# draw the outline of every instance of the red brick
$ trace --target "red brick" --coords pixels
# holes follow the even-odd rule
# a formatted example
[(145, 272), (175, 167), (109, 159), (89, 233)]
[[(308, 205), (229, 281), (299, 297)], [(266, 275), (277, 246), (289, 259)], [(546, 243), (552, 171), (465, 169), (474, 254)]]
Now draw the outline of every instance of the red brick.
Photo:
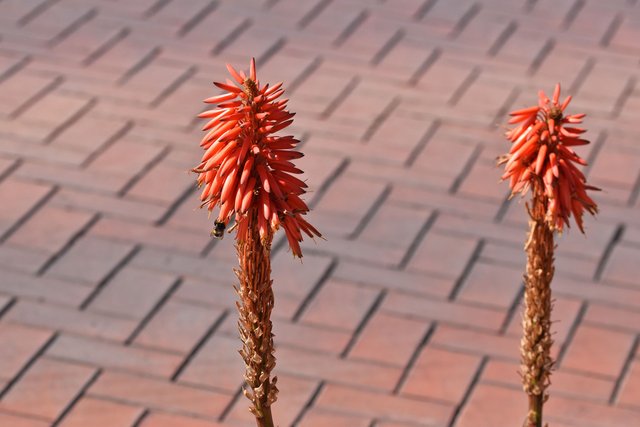
[(58, 91), (49, 93), (37, 102), (21, 113), (21, 119), (28, 123), (41, 123), (53, 129), (71, 119), (89, 105), (89, 99), (85, 96), (77, 96), (67, 95)]
[(138, 348), (122, 346), (118, 344), (110, 342), (69, 335), (60, 335), (48, 350), (47, 354), (57, 357), (99, 367), (105, 367), (152, 375), (169, 377), (182, 362), (182, 357), (172, 354)]
[(357, 389), (334, 384), (327, 384), (320, 394), (316, 402), (318, 408), (326, 409), (391, 420), (398, 421), (410, 421), (426, 424), (434, 424), (438, 425), (445, 424), (453, 411), (453, 406), (445, 404), (396, 396)]
[(65, 166), (60, 166), (53, 164), (43, 164), (25, 163), (14, 174), (25, 179), (44, 181), (54, 183), (61, 186), (105, 193), (114, 193), (121, 189), (126, 183), (130, 177), (123, 175), (116, 175), (105, 173), (101, 171), (94, 171), (90, 172)]
[(241, 346), (241, 342), (236, 336), (230, 337), (218, 335), (213, 335), (196, 354), (179, 377), (179, 383), (210, 386), (220, 390), (224, 390), (233, 393), (239, 388), (242, 382), (242, 376), (244, 372), (244, 364), (238, 352)]
[(67, 278), (91, 284), (96, 284), (104, 279), (133, 249), (133, 245), (110, 241), (102, 239), (90, 237), (85, 237), (75, 242), (70, 249), (47, 270), (47, 275), (62, 278)]
[(165, 295), (177, 279), (175, 276), (136, 268), (128, 267), (118, 272), (97, 295), (88, 306), (88, 311), (92, 312), (117, 315), (140, 320), (147, 316), (148, 314)]
[(368, 321), (353, 347), (349, 352), (349, 359), (377, 361), (399, 366), (404, 366), (408, 363), (416, 348), (425, 336), (429, 326), (428, 322), (401, 317), (379, 310)]
[(0, 378), (12, 379), (27, 363), (31, 359), (37, 355), (37, 353), (52, 336), (52, 332), (42, 329), (30, 328), (18, 325), (6, 323), (0, 323)]
[(34, 274), (39, 271), (50, 258), (50, 254), (39, 252), (35, 252), (31, 249), (12, 246), (5, 244), (0, 247), (0, 265), (6, 270), (23, 272), (24, 273)]
[(88, 287), (71, 281), (67, 279), (63, 280), (40, 276), (33, 276), (15, 272), (3, 271), (2, 276), (3, 280), (0, 283), (0, 291), (7, 294), (23, 298), (47, 301), (77, 306), (81, 304), (88, 296), (92, 289)]
[(3, 207), (0, 211), (0, 234), (6, 233), (11, 227), (15, 226), (19, 219), (29, 212), (35, 206), (51, 191), (51, 187), (43, 184), (26, 182), (9, 178), (0, 183), (0, 200), (11, 200), (11, 203), (3, 203)]
[(170, 300), (155, 313), (150, 321), (135, 339), (133, 343), (146, 347), (188, 354), (222, 314), (221, 310), (173, 300)]
[(98, 116), (91, 111), (86, 114), (82, 116), (79, 120), (63, 130), (53, 141), (52, 145), (56, 147), (69, 147), (83, 152), (90, 153), (103, 147), (125, 129), (125, 121), (107, 119)]
[(97, 427), (129, 427), (143, 414), (143, 408), (105, 400), (89, 397), (85, 397), (78, 401), (74, 406), (70, 413), (65, 416), (59, 427), (84, 427), (88, 426)]
[[(347, 332), (291, 322), (281, 318), (274, 318), (274, 323), (273, 330), (276, 336), (275, 338), (277, 345), (288, 345), (316, 351), (337, 354), (341, 353), (351, 339), (351, 334)], [(276, 306), (283, 302), (282, 298), (277, 297)]]
[(310, 427), (323, 427), (327, 426), (338, 427), (369, 427), (372, 422), (370, 418), (337, 412), (335, 412), (319, 409), (310, 409), (301, 421), (302, 425)]
[(487, 427), (521, 425), (526, 415), (527, 404), (526, 397), (521, 390), (517, 389), (504, 388), (499, 386), (480, 383), (475, 387), (469, 401), (462, 410), (455, 426), (462, 427)]
[(131, 219), (146, 222), (154, 222), (160, 219), (164, 215), (166, 208), (152, 203), (125, 199), (108, 195), (99, 194), (86, 191), (64, 188), (57, 192), (52, 199), (50, 203), (55, 206), (95, 212), (100, 212), (103, 216), (127, 219)]
[(67, 307), (24, 301), (20, 301), (4, 316), (7, 320), (28, 325), (65, 331), (93, 337), (105, 338), (115, 340), (124, 340), (132, 332), (136, 325), (133, 321), (107, 316), (96, 313), (83, 312)]
[(347, 176), (343, 176), (337, 180), (323, 196), (321, 205), (314, 212), (314, 225), (325, 232), (347, 235), (353, 232), (363, 218), (372, 207), (384, 189), (383, 183)]
[(189, 416), (169, 414), (158, 412), (151, 412), (148, 416), (147, 415), (139, 425), (141, 427), (173, 427), (177, 426), (184, 427), (221, 427), (224, 425), (219, 423), (202, 419), (189, 417)]
[(231, 400), (231, 395), (225, 395), (221, 393), (200, 388), (190, 387), (161, 380), (115, 372), (104, 372), (88, 391), (91, 396), (115, 399), (121, 402), (138, 405), (142, 405), (150, 409), (155, 409), (172, 412), (179, 412), (185, 415), (204, 417), (216, 419)]
[(618, 398), (616, 403), (636, 407), (640, 406), (640, 360), (637, 355), (631, 362), (629, 370), (626, 374), (625, 378), (622, 379), (622, 384)]
[(62, 248), (73, 236), (79, 232), (88, 224), (91, 219), (91, 214), (46, 206), (41, 209), (13, 234), (8, 241), (13, 244), (31, 248), (51, 253), (55, 252)]
[(33, 419), (34, 418), (23, 417), (19, 415), (0, 413), (0, 425), (4, 425), (14, 427), (46, 427), (50, 426), (50, 423)]
[(610, 329), (581, 325), (577, 330), (569, 348), (562, 362), (562, 368), (573, 369), (579, 371), (592, 373), (615, 378), (619, 375), (633, 343), (634, 335)]
[[(52, 421), (59, 416), (69, 404), (81, 391), (95, 373), (93, 368), (47, 359), (40, 359), (37, 363), (31, 366), (19, 383), (12, 387), (9, 392), (0, 403), (0, 408), (8, 411), (38, 416)], [(42, 390), (47, 390), (46, 396), (38, 392)]]
[(281, 346), (277, 348), (276, 356), (278, 360), (278, 366), (279, 372), (307, 377), (322, 378), (336, 382), (357, 385), (380, 390), (391, 390), (400, 378), (401, 368), (380, 365), (379, 363), (341, 359), (337, 357), (312, 351)]
[(129, 137), (118, 140), (115, 144), (111, 145), (94, 160), (86, 170), (92, 173), (95, 172), (131, 177), (144, 170), (149, 163), (161, 153), (163, 147), (156, 145), (134, 141)]
[(633, 333), (637, 332), (640, 321), (640, 312), (626, 309), (622, 307), (593, 303), (588, 305), (587, 309), (583, 317), (583, 322), (591, 325), (626, 330)]
[(439, 321), (445, 323), (454, 324), (492, 330), (498, 330), (502, 324), (505, 316), (504, 312), (492, 309), (479, 307), (468, 304), (430, 298), (425, 298), (413, 295), (397, 293), (390, 293), (383, 303), (382, 308), (393, 313), (409, 316), (415, 316), (422, 319)]
[(448, 236), (440, 234), (428, 233), (414, 253), (408, 265), (409, 269), (438, 274), (444, 277), (456, 277), (460, 275), (469, 261), (473, 252), (477, 245), (477, 240), (470, 238)]
[(640, 249), (636, 247), (618, 245), (613, 250), (603, 273), (603, 279), (609, 281), (627, 285), (638, 286), (637, 278), (640, 273), (640, 265), (637, 261), (640, 254)]
[[(448, 296), (454, 284), (454, 280), (434, 277), (415, 272), (405, 271), (383, 268), (379, 266), (365, 265), (341, 260), (333, 274), (336, 279), (347, 281), (354, 281), (358, 283), (363, 283), (378, 288), (383, 288), (395, 290), (402, 290), (414, 293), (443, 298)], [(425, 286), (427, 280), (429, 285)]]
[(95, 225), (90, 232), (94, 235), (109, 239), (121, 240), (128, 242), (141, 242), (154, 246), (176, 249), (187, 252), (198, 253), (204, 248), (210, 238), (207, 232), (196, 234), (196, 233), (162, 227), (153, 226), (116, 219), (102, 218)]
[(482, 262), (477, 262), (466, 279), (458, 295), (457, 300), (473, 303), (477, 303), (498, 308), (507, 309), (512, 306), (522, 286), (522, 270), (518, 269), (499, 266)]
[(304, 297), (314, 288), (328, 271), (332, 264), (332, 258), (328, 256), (305, 253), (302, 263), (296, 261), (291, 259), (291, 254), (284, 251), (280, 251), (273, 256), (271, 266), (273, 270), (271, 275), (278, 295), (286, 294), (297, 297)]
[(306, 323), (332, 327), (347, 330), (354, 330), (362, 320), (371, 307), (378, 295), (376, 290), (352, 283), (333, 280), (330, 280), (323, 284), (322, 288), (305, 310), (301, 320)]
[(640, 424), (640, 413), (636, 410), (613, 406), (606, 404), (561, 397), (550, 398), (545, 406), (545, 410), (549, 417), (570, 423), (578, 423), (578, 425), (607, 425), (619, 427), (631, 427)]
[(7, 115), (14, 113), (28, 100), (54, 83), (56, 77), (48, 76), (40, 76), (23, 72), (15, 74), (5, 81), (0, 86), (0, 98), (4, 100), (0, 108), (0, 114)]
[(516, 360), (519, 359), (519, 337), (505, 336), (455, 327), (446, 325), (438, 325), (430, 341), (431, 344), (448, 349), (470, 352), (477, 354), (488, 355)]
[(358, 240), (369, 243), (377, 244), (386, 247), (390, 246), (397, 247), (407, 250), (414, 240), (416, 236), (425, 225), (432, 212), (431, 210), (423, 208), (414, 208), (403, 206), (399, 206), (389, 203), (384, 203), (376, 213), (359, 236)]
[(462, 400), (480, 364), (480, 357), (463, 353), (453, 352), (431, 347), (427, 347), (422, 350), (401, 389), (402, 395), (438, 400), (454, 404)]
[(149, 170), (127, 193), (128, 198), (143, 200), (169, 205), (178, 199), (184, 192), (190, 188), (195, 188), (195, 175), (189, 174), (187, 170), (168, 164), (165, 162), (161, 162)]
[(174, 62), (164, 61), (160, 59), (154, 61), (146, 66), (131, 78), (127, 80), (123, 87), (134, 102), (140, 102), (151, 103), (158, 97), (162, 95), (163, 91), (173, 84), (184, 75), (188, 68), (186, 65)]

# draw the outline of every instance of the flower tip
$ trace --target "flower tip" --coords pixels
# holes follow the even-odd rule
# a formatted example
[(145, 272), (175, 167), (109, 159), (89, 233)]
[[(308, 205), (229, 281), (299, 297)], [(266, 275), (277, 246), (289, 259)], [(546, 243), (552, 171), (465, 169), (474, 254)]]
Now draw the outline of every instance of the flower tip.
[(560, 83), (557, 83), (554, 89), (553, 98), (553, 103), (556, 104), (558, 103), (560, 95), (561, 88)]
[(255, 59), (253, 56), (250, 61), (250, 73), (249, 78), (254, 81), (256, 81), (256, 66)]

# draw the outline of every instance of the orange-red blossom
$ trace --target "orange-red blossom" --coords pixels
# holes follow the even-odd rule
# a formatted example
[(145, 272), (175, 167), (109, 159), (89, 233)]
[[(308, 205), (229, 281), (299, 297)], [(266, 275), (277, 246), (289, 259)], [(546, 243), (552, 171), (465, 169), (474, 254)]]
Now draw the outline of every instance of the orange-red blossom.
[(519, 193), (525, 194), (537, 179), (547, 199), (546, 221), (550, 228), (561, 232), (565, 224), (569, 225), (569, 218), (573, 215), (580, 230), (584, 232), (582, 216), (585, 210), (594, 215), (597, 211), (597, 205), (587, 194), (586, 190), (600, 190), (587, 184), (584, 174), (575, 165), (586, 165), (585, 161), (573, 151), (571, 147), (589, 144), (589, 141), (580, 137), (586, 130), (573, 125), (581, 123), (585, 114), (564, 115), (565, 110), (571, 100), (570, 95), (560, 104), (560, 86), (558, 83), (550, 100), (543, 91), (539, 91), (539, 104), (535, 106), (511, 112), (509, 124), (520, 124), (507, 132), (506, 136), (512, 143), (510, 151), (500, 162), (506, 164), (503, 180), (509, 179), (512, 195)]
[(245, 241), (248, 231), (248, 214), (254, 208), (258, 210), (257, 225), (262, 240), (266, 239), (282, 225), (294, 256), (302, 257), (300, 243), (304, 233), (311, 237), (322, 235), (302, 217), (310, 210), (300, 196), (305, 193), (306, 183), (293, 175), (303, 173), (291, 161), (304, 155), (293, 148), (300, 142), (292, 136), (280, 136), (275, 134), (291, 124), (294, 114), (286, 110), (287, 99), (279, 99), (284, 92), (281, 84), (260, 86), (256, 76), (255, 61), (251, 60), (249, 76), (235, 70), (231, 65), (226, 65), (234, 81), (227, 79), (226, 83), (213, 82), (226, 93), (206, 99), (206, 103), (217, 104), (217, 108), (203, 112), (198, 117), (211, 119), (202, 129), (207, 132), (200, 144), (205, 151), (200, 164), (194, 171), (198, 173), (198, 185), (203, 187), (201, 195), (202, 207), (207, 206), (209, 211), (220, 205), (220, 210), (212, 233), (220, 238), (225, 227), (233, 217), (237, 227), (237, 240)]

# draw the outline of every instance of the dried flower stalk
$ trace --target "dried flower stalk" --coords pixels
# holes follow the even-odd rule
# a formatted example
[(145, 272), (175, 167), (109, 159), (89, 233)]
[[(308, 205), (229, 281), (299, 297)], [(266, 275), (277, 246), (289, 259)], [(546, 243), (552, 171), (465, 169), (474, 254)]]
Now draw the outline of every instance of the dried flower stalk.
[(530, 219), (529, 223), (530, 227), (528, 239), (525, 248), (528, 260), (524, 277), (525, 285), (524, 301), (525, 305), (522, 321), (523, 335), (521, 342), (521, 369), (523, 388), (529, 397), (529, 410), (526, 421), (526, 427), (541, 427), (543, 403), (548, 399), (547, 389), (550, 383), (550, 378), (553, 361), (550, 355), (550, 350), (553, 343), (551, 335), (551, 315), (552, 305), (550, 285), (554, 274), (554, 237), (553, 232), (545, 221), (545, 197), (539, 184), (534, 184), (532, 206), (529, 210)]
[(509, 124), (519, 124), (505, 134), (512, 143), (509, 153), (499, 159), (499, 164), (506, 164), (502, 180), (508, 179), (512, 196), (518, 193), (525, 194), (532, 189), (532, 206), (528, 206), (530, 231), (525, 247), (528, 258), (525, 277), (525, 305), (522, 322), (523, 332), (521, 343), (521, 369), (523, 388), (529, 398), (529, 408), (524, 427), (542, 427), (543, 406), (548, 397), (548, 389), (553, 361), (549, 353), (553, 342), (551, 336), (551, 283), (554, 273), (554, 231), (562, 232), (565, 225), (569, 227), (569, 219), (573, 217), (580, 231), (584, 233), (583, 218), (584, 210), (595, 216), (597, 205), (587, 194), (587, 190), (599, 190), (586, 184), (586, 178), (576, 165), (586, 165), (585, 161), (570, 148), (590, 143), (581, 136), (586, 130), (574, 126), (582, 122), (584, 114), (565, 115), (565, 111), (571, 100), (570, 96), (560, 103), (560, 84), (555, 87), (551, 100), (540, 90), (538, 105), (512, 112)]
[(276, 401), (278, 390), (276, 386), (277, 377), (271, 378), (271, 373), (276, 363), (274, 353), (272, 326), (270, 318), (274, 303), (274, 296), (272, 287), (270, 257), (272, 233), (268, 232), (265, 240), (261, 239), (257, 227), (258, 209), (253, 209), (248, 218), (248, 236), (236, 245), (240, 268), (236, 273), (240, 283), (240, 288), (236, 290), (241, 301), (237, 305), (239, 316), (238, 324), (242, 347), (240, 353), (245, 363), (246, 368), (244, 379), (247, 387), (243, 390), (245, 395), (252, 403), (251, 412), (255, 415), (258, 427), (274, 427), (271, 412), (271, 404)]

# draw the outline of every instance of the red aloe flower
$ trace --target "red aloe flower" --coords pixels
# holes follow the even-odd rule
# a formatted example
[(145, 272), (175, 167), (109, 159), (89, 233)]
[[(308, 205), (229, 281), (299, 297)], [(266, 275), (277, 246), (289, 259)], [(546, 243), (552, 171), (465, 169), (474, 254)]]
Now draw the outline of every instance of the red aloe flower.
[(205, 151), (200, 164), (193, 171), (199, 173), (198, 184), (204, 187), (201, 195), (202, 207), (207, 206), (210, 212), (219, 204), (220, 209), (212, 234), (220, 238), (231, 218), (235, 217), (238, 241), (245, 241), (248, 233), (248, 212), (255, 206), (258, 210), (257, 220), (260, 236), (263, 241), (282, 225), (294, 256), (302, 257), (300, 246), (303, 232), (311, 238), (322, 235), (302, 217), (310, 210), (300, 196), (305, 193), (306, 183), (292, 175), (303, 173), (291, 161), (304, 155), (293, 148), (300, 142), (292, 136), (280, 136), (275, 134), (291, 124), (294, 114), (286, 110), (287, 99), (279, 99), (284, 93), (281, 82), (273, 86), (265, 85), (261, 87), (256, 77), (255, 61), (251, 60), (249, 77), (226, 64), (234, 81), (227, 79), (226, 83), (213, 82), (216, 86), (226, 91), (226, 93), (206, 99), (205, 103), (218, 104), (217, 108), (201, 113), (198, 117), (211, 119), (202, 129), (207, 132), (200, 144)]
[(506, 163), (503, 180), (510, 179), (510, 187), (513, 195), (520, 192), (524, 194), (537, 182), (541, 184), (548, 202), (546, 208), (546, 222), (552, 230), (562, 231), (565, 224), (569, 225), (569, 219), (572, 213), (580, 230), (584, 233), (582, 217), (585, 210), (594, 215), (597, 211), (597, 205), (587, 194), (586, 190), (600, 190), (595, 187), (587, 185), (584, 174), (577, 168), (575, 164), (586, 165), (585, 161), (573, 151), (571, 147), (588, 144), (589, 141), (580, 137), (586, 130), (572, 125), (581, 123), (585, 114), (563, 115), (571, 99), (570, 95), (559, 105), (560, 85), (556, 84), (552, 99), (548, 98), (543, 91), (539, 92), (539, 105), (511, 112), (510, 124), (520, 123), (517, 127), (508, 131), (505, 136), (513, 143), (509, 152), (499, 163)]

